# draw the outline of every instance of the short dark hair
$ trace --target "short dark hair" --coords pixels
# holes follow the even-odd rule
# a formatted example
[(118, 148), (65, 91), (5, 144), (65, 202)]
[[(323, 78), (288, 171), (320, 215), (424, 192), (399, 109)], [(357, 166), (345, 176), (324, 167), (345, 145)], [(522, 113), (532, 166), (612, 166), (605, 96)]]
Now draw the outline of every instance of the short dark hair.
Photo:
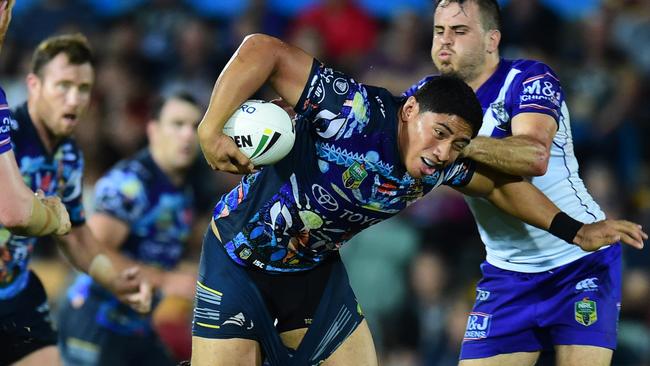
[(89, 63), (94, 66), (94, 59), (90, 45), (86, 37), (79, 33), (74, 34), (68, 34), (50, 37), (42, 41), (36, 48), (33, 54), (31, 62), (31, 72), (40, 76), (43, 67), (53, 59), (62, 53), (66, 54), (71, 64), (78, 65)]
[(437, 0), (435, 10), (441, 3), (451, 3), (456, 2), (462, 7), (463, 4), (467, 2), (473, 2), (478, 5), (481, 16), (481, 20), (484, 30), (493, 30), (493, 29), (501, 31), (502, 25), (502, 17), (500, 7), (497, 0)]
[(195, 106), (201, 109), (201, 106), (198, 100), (195, 96), (190, 93), (186, 91), (181, 91), (169, 95), (160, 97), (155, 101), (152, 109), (151, 118), (155, 120), (159, 120), (160, 118), (161, 112), (166, 103), (172, 100), (180, 100), (186, 102)]
[(472, 138), (476, 137), (482, 125), (483, 111), (479, 101), (475, 93), (466, 83), (456, 76), (446, 75), (437, 75), (425, 83), (414, 95), (414, 96), (420, 107), (420, 112), (429, 112), (459, 116), (467, 122), (472, 129)]

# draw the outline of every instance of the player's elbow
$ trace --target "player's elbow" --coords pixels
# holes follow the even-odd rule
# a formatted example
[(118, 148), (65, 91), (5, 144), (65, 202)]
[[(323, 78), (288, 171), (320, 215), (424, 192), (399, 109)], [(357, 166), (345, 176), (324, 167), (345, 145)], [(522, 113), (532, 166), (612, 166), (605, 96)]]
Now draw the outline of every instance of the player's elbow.
[(548, 167), (550, 156), (549, 150), (542, 146), (536, 148), (533, 159), (530, 165), (530, 170), (528, 176), (542, 176), (546, 174)]
[(283, 43), (280, 39), (263, 33), (254, 33), (246, 36), (242, 42), (238, 51), (237, 52), (237, 57), (248, 59), (251, 58), (258, 60), (264, 60), (264, 62), (269, 62), (273, 60), (273, 58), (282, 47), (280, 47)]

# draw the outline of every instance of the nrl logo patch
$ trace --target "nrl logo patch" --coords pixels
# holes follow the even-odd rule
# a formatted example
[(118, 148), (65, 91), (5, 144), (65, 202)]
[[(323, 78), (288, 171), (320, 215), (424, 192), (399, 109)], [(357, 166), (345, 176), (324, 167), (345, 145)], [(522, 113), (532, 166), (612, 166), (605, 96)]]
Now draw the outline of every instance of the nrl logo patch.
[(575, 312), (575, 320), (579, 323), (585, 326), (589, 326), (593, 324), (597, 321), (597, 305), (595, 301), (590, 300), (586, 296), (583, 300), (576, 302), (574, 306)]
[(343, 184), (346, 188), (353, 189), (358, 189), (362, 182), (368, 175), (367, 171), (363, 165), (358, 163), (359, 162), (354, 162), (342, 175)]

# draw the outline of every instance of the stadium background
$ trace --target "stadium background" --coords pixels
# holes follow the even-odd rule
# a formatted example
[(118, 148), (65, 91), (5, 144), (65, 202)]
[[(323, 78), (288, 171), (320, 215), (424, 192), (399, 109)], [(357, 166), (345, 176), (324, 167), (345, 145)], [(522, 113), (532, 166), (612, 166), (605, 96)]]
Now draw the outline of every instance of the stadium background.
[[(92, 189), (97, 178), (116, 161), (129, 156), (144, 145), (147, 116), (156, 96), (187, 88), (206, 104), (216, 77), (244, 35), (257, 31), (272, 34), (298, 45), (323, 60), (369, 84), (383, 86), (398, 94), (434, 69), (429, 54), (432, 30), (432, 0), (419, 0), (18, 0), (10, 29), (0, 60), (0, 81), (13, 107), (26, 98), (24, 81), (33, 47), (42, 39), (55, 33), (79, 31), (89, 36), (98, 60), (92, 108), (75, 133), (86, 156), (86, 207), (92, 208)], [(571, 112), (575, 146), (581, 166), (581, 174), (593, 196), (610, 217), (634, 219), (650, 229), (650, 147), (645, 141), (650, 135), (650, 0), (511, 0), (501, 2), (504, 8), (503, 56), (511, 58), (537, 58), (551, 65), (561, 77)], [(445, 189), (436, 191), (403, 214), (356, 237), (343, 251), (351, 279), (370, 323), (383, 366), (455, 365), (484, 252), (471, 215), (460, 195)], [(620, 322), (619, 350), (614, 355), (614, 365), (650, 366), (650, 249), (639, 252), (626, 249), (623, 303)], [(200, 212), (185, 264), (190, 267), (199, 259), (201, 237), (211, 209), (221, 193), (233, 187), (239, 177), (209, 171), (200, 160), (192, 176), (199, 195)], [(190, 305), (169, 300), (155, 315), (161, 333), (181, 359), (188, 356)], [(51, 245), (39, 245), (34, 266), (46, 284), (54, 309), (74, 273)], [(260, 98), (274, 97), (267, 90), (259, 94)], [(332, 10), (331, 5), (347, 3), (342, 9)], [(540, 364), (551, 364), (547, 355)]]

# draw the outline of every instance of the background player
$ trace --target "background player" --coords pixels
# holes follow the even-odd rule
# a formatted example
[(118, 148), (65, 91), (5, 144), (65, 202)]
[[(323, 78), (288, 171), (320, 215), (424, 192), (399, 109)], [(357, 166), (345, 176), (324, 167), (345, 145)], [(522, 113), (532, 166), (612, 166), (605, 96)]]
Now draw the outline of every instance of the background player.
[[(95, 190), (95, 212), (87, 222), (98, 240), (136, 260), (144, 276), (166, 296), (181, 296), (189, 301), (193, 300), (196, 276), (174, 270), (183, 255), (193, 220), (193, 192), (186, 179), (186, 175), (198, 152), (196, 128), (201, 117), (201, 111), (195, 99), (186, 94), (177, 94), (163, 100), (155, 107), (153, 116), (148, 125), (149, 146), (134, 157), (120, 162), (97, 182)], [(61, 310), (58, 326), (62, 356), (66, 365), (175, 365), (156, 335), (151, 323), (151, 317), (143, 317), (119, 301), (86, 275), (80, 275), (69, 290)]]
[[(12, 136), (15, 156), (24, 180), (30, 188), (59, 196), (69, 212), (73, 227), (68, 235), (54, 237), (74, 266), (90, 274), (93, 278), (141, 311), (148, 311), (149, 295), (148, 285), (140, 280), (135, 266), (121, 272), (117, 269), (128, 264), (121, 261), (116, 267), (93, 236), (85, 222), (82, 198), (83, 156), (70, 136), (87, 109), (94, 77), (91, 53), (86, 39), (80, 35), (66, 35), (47, 39), (38, 46), (33, 55), (31, 73), (27, 76), (28, 100), (13, 111)], [(59, 359), (56, 347), (56, 335), (51, 325), (46, 295), (39, 278), (27, 267), (37, 238), (3, 234), (3, 261), (5, 270), (0, 291), (0, 363), (7, 364), (18, 362), (25, 365), (56, 365)]]
[[(40, 197), (36, 195), (25, 186), (15, 161), (9, 133), (10, 127), (10, 117), (9, 108), (4, 91), (0, 87), (0, 181), (3, 187), (0, 191), (0, 224), (12, 232), (17, 234), (33, 236), (40, 236), (55, 233), (59, 235), (67, 233), (70, 228), (69, 218), (66, 210), (57, 197)], [(0, 2), (0, 50), (1, 50), (10, 21), (14, 0)]]

